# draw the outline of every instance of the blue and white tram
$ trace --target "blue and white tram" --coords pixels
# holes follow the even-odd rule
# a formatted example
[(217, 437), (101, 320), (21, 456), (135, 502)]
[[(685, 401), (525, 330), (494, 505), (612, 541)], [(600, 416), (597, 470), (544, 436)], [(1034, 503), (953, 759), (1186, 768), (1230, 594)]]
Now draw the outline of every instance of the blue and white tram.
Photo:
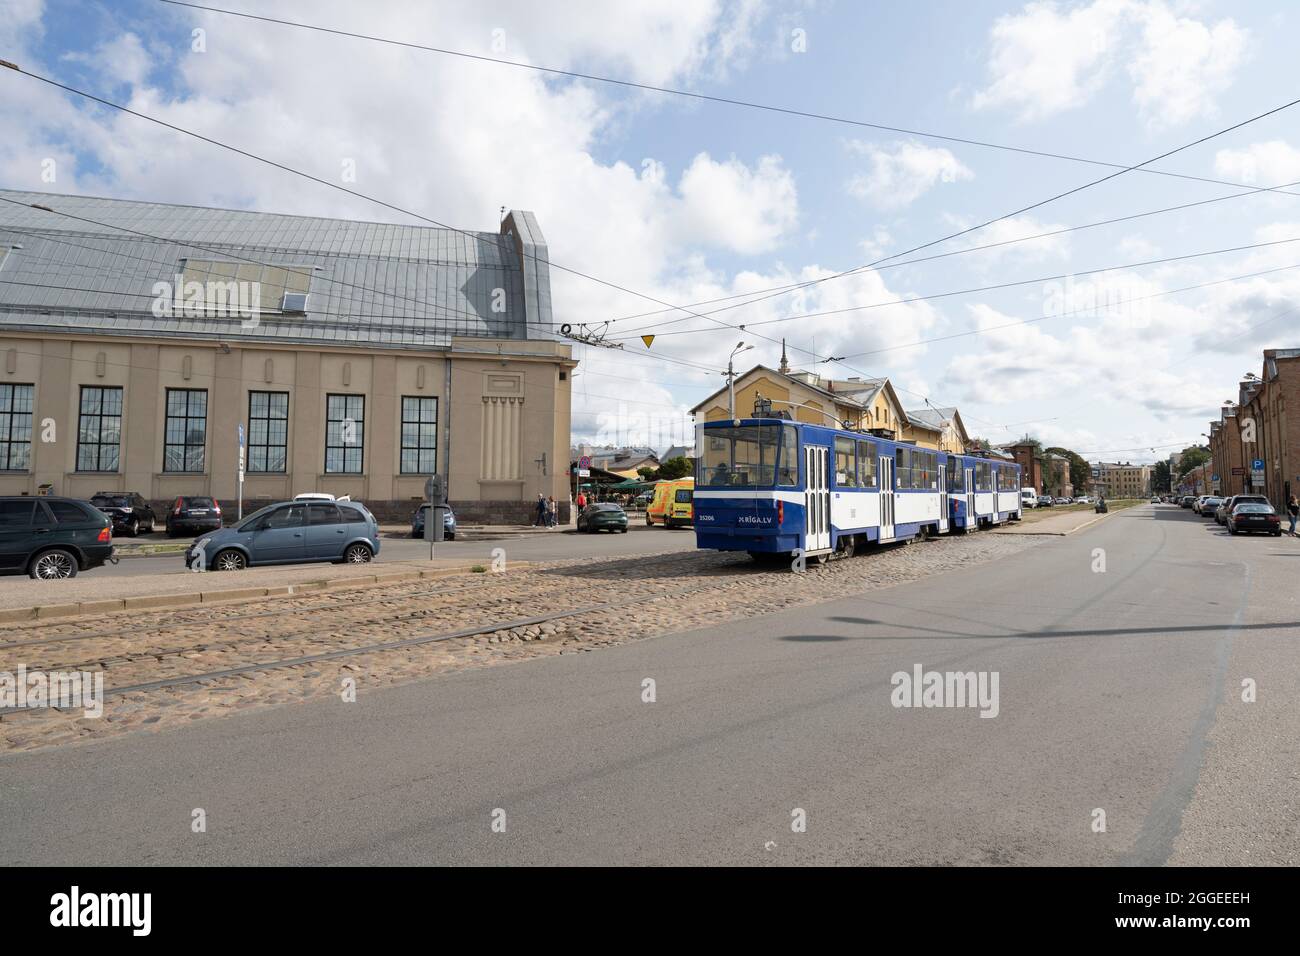
[(703, 423), (697, 428), (697, 468), (693, 503), (698, 548), (748, 552), (757, 558), (802, 552), (808, 556), (854, 553), (867, 545), (959, 531), (971, 531), (1021, 517), (1020, 468), (1015, 463), (941, 452), (866, 434), (788, 420), (752, 419)]

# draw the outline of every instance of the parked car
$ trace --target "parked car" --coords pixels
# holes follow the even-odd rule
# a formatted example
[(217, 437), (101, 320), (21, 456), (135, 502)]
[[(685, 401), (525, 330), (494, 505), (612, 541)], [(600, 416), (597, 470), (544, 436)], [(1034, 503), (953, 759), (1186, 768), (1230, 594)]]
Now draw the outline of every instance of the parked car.
[(584, 508), (577, 518), (577, 531), (582, 532), (610, 531), (624, 533), (628, 532), (628, 518), (622, 507), (614, 503), (595, 503)]
[(141, 533), (149, 533), (153, 531), (156, 520), (156, 515), (146, 499), (137, 492), (99, 492), (90, 499), (90, 503), (110, 518), (114, 532), (120, 531), (131, 538)]
[[(425, 532), (426, 517), (431, 505), (426, 503), (421, 505), (411, 517), (411, 538), (424, 538)], [(444, 540), (453, 541), (456, 536), (456, 518), (449, 505), (444, 512)]]
[(1087, 495), (1077, 496), (1074, 500), (1074, 504), (1088, 504), (1092, 503), (1091, 497)]
[(112, 526), (110, 517), (87, 502), (69, 498), (56, 497), (0, 496), (0, 574), (27, 573), (31, 578), (43, 580), (73, 578), (80, 571), (98, 567), (113, 559)]
[(235, 526), (227, 527), (197, 539), (185, 553), (186, 565), (192, 568), (201, 563), (205, 570), (241, 570), (251, 565), (287, 564), (329, 561), (337, 563), (367, 563), (380, 551), (379, 525), (372, 514), (359, 502), (309, 500), (278, 503), (261, 509)]
[(1161, 503), (1164, 499), (1158, 496), (1152, 496), (1151, 503)]
[(310, 501), (314, 500), (333, 501), (351, 501), (350, 495), (337, 496), (327, 493), (301, 493), (294, 496), (294, 501)]
[(223, 523), (221, 508), (214, 498), (203, 496), (179, 496), (174, 501), (164, 521), (168, 537), (176, 537), (182, 534), (197, 534), (220, 529)]
[(1053, 507), (1053, 499), (1048, 496), (1039, 496), (1037, 499), (1037, 507), (1044, 507), (1048, 508)]
[(1279, 516), (1270, 504), (1247, 502), (1236, 505), (1228, 517), (1228, 532), (1233, 535), (1241, 533), (1261, 532), (1280, 537), (1282, 533)]
[(1236, 505), (1246, 503), (1271, 504), (1264, 495), (1242, 494), (1229, 497), (1223, 501), (1215, 511), (1214, 517), (1217, 523), (1226, 527), (1228, 518)]
[(1184, 495), (1179, 501), (1180, 506), (1186, 508), (1190, 508), (1195, 500), (1195, 497), (1190, 495)]
[(1031, 487), (1022, 487), (1021, 492), (1021, 497), (1022, 507), (1027, 508), (1035, 508), (1037, 505), (1037, 492)]
[(1200, 508), (1198, 513), (1203, 517), (1212, 517), (1217, 509), (1226, 500), (1220, 496), (1206, 496), (1201, 501)]
[(1071, 499), (1064, 497), (1056, 497), (1054, 500), (1055, 504), (1060, 505), (1068, 505), (1072, 504)]

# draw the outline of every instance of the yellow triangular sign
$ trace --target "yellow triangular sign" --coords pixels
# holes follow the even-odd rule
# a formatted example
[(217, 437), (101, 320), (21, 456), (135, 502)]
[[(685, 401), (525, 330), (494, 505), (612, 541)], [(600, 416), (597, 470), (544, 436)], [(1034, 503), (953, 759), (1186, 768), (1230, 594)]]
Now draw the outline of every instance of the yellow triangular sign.
[(655, 335), (651, 334), (643, 334), (641, 337), (646, 347), (650, 348), (654, 340)]

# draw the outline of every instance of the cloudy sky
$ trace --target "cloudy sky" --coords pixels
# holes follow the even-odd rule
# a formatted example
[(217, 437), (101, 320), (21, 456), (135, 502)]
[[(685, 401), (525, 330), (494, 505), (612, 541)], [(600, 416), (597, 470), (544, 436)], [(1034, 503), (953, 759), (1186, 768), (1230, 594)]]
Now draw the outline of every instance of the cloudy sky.
[[(1095, 186), (1091, 182), (1244, 122), (1300, 96), (1292, 67), (1300, 11), (1285, 2), (895, 3), (662, 0), (651, 2), (219, 2), (219, 6), (454, 50), (817, 114), (818, 118), (674, 96), (142, 1), (6, 0), (0, 8), (0, 58), (334, 182), (355, 168), (354, 189), (460, 228), (495, 230), (501, 206), (535, 211), (560, 270), (552, 274), (556, 321), (601, 325), (622, 350), (576, 346), (574, 438), (664, 446), (687, 435), (690, 408), (714, 390), (737, 341), (755, 345), (739, 362), (777, 364), (784, 337), (794, 365), (837, 377), (889, 375), (907, 407), (958, 405), (971, 432), (999, 443), (1027, 433), (1098, 459), (1153, 460), (1198, 439), (1244, 372), (1259, 370), (1261, 348), (1300, 346), (1300, 269), (1300, 105), (1282, 111)], [(398, 222), (390, 211), (0, 70), (0, 186)]]

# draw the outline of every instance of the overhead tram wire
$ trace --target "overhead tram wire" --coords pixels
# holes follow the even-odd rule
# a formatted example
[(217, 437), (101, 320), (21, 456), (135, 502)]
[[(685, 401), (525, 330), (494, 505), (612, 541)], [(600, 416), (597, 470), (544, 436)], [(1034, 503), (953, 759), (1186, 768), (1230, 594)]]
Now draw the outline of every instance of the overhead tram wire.
[[(1077, 309), (980, 329), (974, 329), (885, 348), (849, 354), (841, 358), (850, 359), (900, 350), (1017, 327), (1025, 326), (1068, 316), (1098, 311), (1098, 307), (1084, 307)], [(1230, 277), (1126, 299), (1122, 305), (1243, 280), (1258, 277), (1292, 269), (1300, 268), (1300, 262), (1288, 265)]]
[[(433, 219), (266, 158), (202, 135), (40, 75), (16, 69), (20, 74), (109, 107), (268, 165), (426, 222), (464, 234), (471, 234)], [(997, 222), (1043, 206), (1057, 200), (1077, 193), (1153, 163), (1296, 105), (1300, 99), (1295, 99), (1286, 103), (1134, 165), (1121, 168), (1103, 177), (1075, 187), (1012, 212), (878, 260), (859, 268), (868, 268), (976, 231)], [(680, 308), (657, 298), (552, 262), (548, 266), (664, 306)], [(736, 330), (736, 326), (699, 314), (721, 327)], [(777, 341), (760, 333), (749, 333), (772, 342)], [(796, 351), (817, 355), (796, 345)], [(853, 372), (857, 369), (836, 361)], [(836, 276), (830, 276), (818, 281), (827, 281)]]
[[(175, 125), (43, 76), (14, 68), (19, 74), (194, 138), (339, 191), (446, 229), (469, 235), (473, 234), (360, 192), (312, 175), (223, 142)], [(1120, 169), (1101, 178), (1075, 187), (1007, 214), (970, 227), (868, 264), (864, 268), (900, 257), (976, 231), (994, 223), (1034, 209), (1138, 169), (1279, 112), (1300, 103), (1300, 98), (1287, 103), (1134, 165)], [(548, 266), (664, 306), (679, 308), (668, 302), (568, 267), (548, 261)], [(700, 318), (706, 318), (720, 326), (735, 330), (736, 326), (687, 309), (680, 309)], [(809, 354), (806, 349), (795, 346), (796, 350)], [(760, 338), (768, 338), (760, 333), (751, 333)], [(817, 281), (827, 281), (835, 276), (830, 276)]]
[[(1086, 270), (1076, 270), (1071, 272), (917, 296), (837, 309), (797, 314), (749, 322), (733, 327), (738, 331), (749, 332), (756, 327), (811, 318), (816, 318), (965, 295), (1006, 289), (1069, 278), (1168, 263), (1270, 247), (1300, 241), (1300, 236), (1284, 239), (1135, 262)], [(696, 328), (656, 333), (656, 337), (664, 337), (717, 332), (716, 328)], [(610, 337), (614, 341), (629, 340), (635, 336), (629, 335)]]
[[(1166, 213), (1185, 210), (1270, 191), (1266, 186), (1227, 195), (1094, 222), (1077, 225), (1021, 237), (885, 264), (875, 267), (864, 266), (839, 274), (843, 278), (872, 267), (877, 272), (1039, 240), (1083, 230), (1105, 226)], [(809, 287), (815, 280), (803, 281), (739, 293), (688, 303), (686, 307), (693, 308), (753, 296), (766, 292), (794, 292)], [(612, 323), (674, 312), (676, 309), (666, 308), (616, 317), (608, 321)], [(651, 328), (661, 328), (678, 321), (686, 321), (690, 317), (659, 323), (627, 330), (629, 335)], [(723, 309), (710, 310), (705, 314), (712, 315), (748, 304), (743, 302)], [(1300, 185), (1300, 180), (1283, 185), (1291, 186)]]
[[(1071, 191), (1077, 191), (1131, 171), (1238, 187), (1246, 184), (1146, 168), (1152, 163), (1198, 143), (1193, 143), (1139, 164), (1127, 166), (1121, 164), (914, 130), (787, 108), (583, 73), (544, 67), (518, 61), (469, 53), (327, 27), (178, 0), (160, 0), (170, 5), (339, 36), (518, 68), (570, 78), (590, 80), (628, 88), (690, 98), (696, 100), (765, 111), (933, 139), (979, 147), (1108, 167), (1118, 172)], [(796, 285), (802, 288), (871, 268), (897, 256), (892, 256), (860, 267)], [(1252, 188), (1247, 192), (1274, 192), (1292, 195), (1300, 194), (1287, 192), (1287, 187), (1298, 184), (1291, 183), (1281, 186)], [(1066, 193), (1009, 215), (1017, 215), (1070, 193)], [(681, 307), (662, 303), (671, 311), (685, 311), (695, 306)], [(1001, 220), (995, 219), (974, 227), (969, 232)], [(904, 255), (927, 247), (921, 246), (896, 255)], [(774, 295), (786, 290), (790, 287), (773, 288)], [(750, 301), (762, 301), (766, 296)]]
[[(1153, 157), (1140, 163), (1064, 191), (1042, 200), (939, 238), (881, 258), (859, 267), (809, 281), (806, 287), (844, 277), (978, 231), (996, 223), (1010, 219), (1101, 184), (1165, 158), (1193, 147), (1300, 104), (1300, 97), (1286, 103)], [(693, 316), (704, 318), (719, 324), (727, 325), (705, 313), (696, 313), (686, 309), (681, 309)], [(757, 297), (744, 304), (752, 304), (784, 293), (776, 292)], [(659, 328), (685, 319), (659, 324)]]
[[(1131, 169), (1123, 164), (1065, 154), (900, 127), (786, 107), (562, 69), (372, 35), (179, 0), (159, 0), (169, 5), (349, 38), (568, 78), (586, 80), (641, 91), (681, 97), (703, 102), (755, 110), (837, 124), (1037, 157), (1124, 170)], [(1142, 173), (1219, 185), (1243, 186), (1229, 181), (1158, 169), (1141, 169)], [(1285, 187), (1269, 187), (1270, 191), (1282, 192)]]

